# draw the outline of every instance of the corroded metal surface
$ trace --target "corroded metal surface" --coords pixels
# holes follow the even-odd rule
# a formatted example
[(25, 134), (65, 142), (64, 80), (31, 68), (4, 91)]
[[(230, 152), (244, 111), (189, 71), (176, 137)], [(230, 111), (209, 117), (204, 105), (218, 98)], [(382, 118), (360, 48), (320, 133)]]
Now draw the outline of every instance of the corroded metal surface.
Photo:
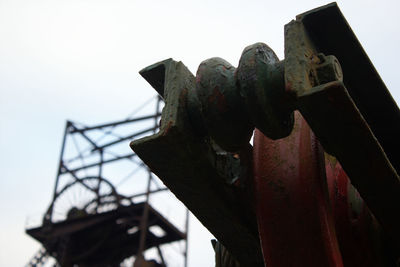
[(362, 116), (358, 111), (342, 83), (338, 82), (334, 82), (313, 88), (312, 93), (311, 92), (300, 99), (300, 110), (323, 145), (326, 150), (335, 155), (348, 175), (352, 183), (357, 189), (383, 227), (390, 233), (395, 240), (400, 240), (400, 235), (399, 231), (400, 219), (396, 211), (399, 207), (400, 199), (400, 191), (399, 178), (386, 156), (382, 148)]
[(196, 74), (196, 93), (201, 105), (202, 117), (209, 134), (223, 149), (234, 152), (238, 151), (244, 146), (249, 143), (253, 130), (253, 126), (250, 121), (246, 110), (236, 108), (243, 105), (243, 100), (240, 94), (239, 90), (236, 86), (235, 72), (236, 68), (226, 61), (220, 58), (212, 58), (202, 62), (199, 67)]
[(245, 266), (263, 266), (255, 215), (251, 207), (252, 205), (246, 191), (248, 187), (236, 186), (231, 182), (235, 181), (235, 176), (243, 174), (244, 169), (235, 172), (239, 155), (241, 162), (245, 161), (248, 154), (248, 148), (243, 149), (239, 154), (235, 156), (213, 146), (211, 141), (195, 133), (187, 111), (187, 98), (195, 88), (195, 78), (182, 63), (171, 60), (167, 60), (151, 66), (141, 72), (144, 77), (150, 77), (153, 70), (165, 69), (164, 85), (162, 89), (165, 102), (165, 106), (163, 110), (160, 132), (155, 135), (131, 142), (131, 147), (150, 168), (154, 173), (158, 175), (169, 188), (231, 253), (239, 261)]
[(396, 260), (380, 226), (350, 181), (337, 159), (330, 155), (324, 153), (315, 136), (299, 113), (296, 113), (296, 122), (292, 134), (287, 138), (274, 141), (264, 136), (260, 131), (256, 130), (254, 141), (254, 169), (255, 189), (258, 223), (264, 258), (267, 266), (296, 266), (300, 261), (302, 266), (343, 266), (362, 267), (395, 266)]
[(254, 168), (255, 190), (258, 222), (264, 257), (266, 266), (307, 266), (314, 267), (325, 266), (336, 267), (343, 266), (342, 260), (336, 238), (333, 219), (330, 210), (324, 170), (324, 158), (322, 148), (301, 115), (297, 113), (294, 129), (289, 137), (275, 141), (264, 136), (260, 131), (256, 130), (254, 144)]
[(237, 74), (237, 83), (240, 89), (240, 93), (244, 100), (245, 104), (245, 109), (247, 109), (250, 115), (249, 119), (252, 121), (256, 128), (271, 138), (276, 139), (285, 137), (289, 135), (293, 127), (293, 110), (290, 106), (284, 90), (284, 63), (279, 61), (273, 50), (263, 43), (256, 43), (245, 48), (240, 59)]
[[(400, 217), (398, 213), (400, 202), (400, 178), (395, 168), (399, 151), (394, 152), (393, 147), (400, 147), (399, 138), (400, 112), (372, 65), (335, 3), (327, 6), (299, 15), (297, 19), (285, 26), (285, 76), (286, 90), (296, 96), (298, 108), (326, 150), (337, 158), (348, 175), (352, 183), (357, 189), (375, 216), (392, 239), (400, 246)], [(321, 63), (319, 57), (319, 53), (332, 53), (337, 57), (343, 70), (343, 79), (340, 74), (333, 81), (319, 84), (317, 70)], [(392, 120), (392, 124), (381, 123), (387, 121)], [(364, 78), (368, 76), (370, 80), (366, 83)], [(359, 72), (359, 68), (364, 69), (364, 73)]]
[[(335, 156), (377, 221), (366, 219), (365, 225), (380, 222), (372, 231), (379, 233), (381, 225), (385, 238), (389, 238), (388, 251), (395, 250), (394, 244), (400, 244), (400, 217), (398, 213), (400, 202), (399, 154), (400, 112), (337, 6), (333, 3), (297, 16), (297, 19), (285, 25), (285, 59), (280, 61), (267, 45), (258, 42), (244, 50), (237, 69), (222, 59), (211, 59), (202, 63), (199, 68), (196, 88), (195, 77), (180, 63), (168, 60), (145, 69), (142, 74), (166, 100), (159, 134), (133, 142), (131, 146), (138, 154), (241, 263), (253, 266), (262, 264), (256, 230), (253, 210), (245, 207), (251, 207), (252, 199), (248, 193), (253, 189), (245, 165), (249, 163), (248, 134), (253, 127), (257, 128), (255, 141), (256, 201), (259, 228), (265, 262), (274, 266), (293, 266), (300, 262), (304, 266), (343, 266), (342, 258), (336, 238), (335, 225), (340, 229), (341, 242), (359, 244), (346, 238), (337, 220), (334, 224), (328, 201), (323, 154), (319, 142), (325, 151)], [(297, 109), (305, 120), (299, 116), (293, 132), (293, 113)], [(352, 250), (341, 246), (344, 256)], [(328, 171), (329, 181), (338, 179)], [(377, 240), (371, 243), (379, 245), (382, 237), (378, 235)], [(380, 262), (377, 258), (373, 256), (370, 262)], [(233, 155), (226, 151), (239, 152)], [(207, 191), (207, 198), (201, 195)]]
[(368, 208), (356, 189), (352, 186), (348, 177), (337, 160), (332, 156), (325, 153), (325, 163), (326, 177), (329, 194), (331, 209), (335, 224), (335, 230), (344, 266), (361, 267), (365, 267), (394, 266), (396, 259), (393, 258), (393, 254), (389, 245), (386, 241), (382, 229)]
[(380, 143), (395, 169), (400, 173), (400, 155), (399, 151), (400, 143), (399, 135), (400, 137), (400, 111), (386, 86), (368, 57), (366, 53), (335, 2), (331, 4), (299, 15), (297, 20), (303, 24), (308, 37), (317, 49), (318, 53), (324, 53), (328, 55), (335, 55), (341, 65), (344, 75), (343, 80), (349, 94), (371, 129), (373, 133)]

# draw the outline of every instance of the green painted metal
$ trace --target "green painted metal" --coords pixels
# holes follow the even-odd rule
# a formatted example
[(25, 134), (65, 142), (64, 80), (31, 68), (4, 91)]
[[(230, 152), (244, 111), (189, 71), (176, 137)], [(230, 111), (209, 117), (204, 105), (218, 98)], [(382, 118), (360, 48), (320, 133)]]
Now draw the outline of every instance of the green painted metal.
[(246, 110), (236, 108), (244, 105), (243, 99), (240, 95), (240, 92), (236, 85), (235, 73), (236, 69), (228, 62), (220, 58), (212, 58), (202, 62), (199, 67), (196, 76), (196, 93), (198, 98), (201, 103), (201, 110), (204, 123), (208, 133), (219, 146), (228, 151), (235, 152), (239, 151), (242, 147), (249, 143), (254, 127), (249, 120)]
[[(167, 60), (150, 66), (140, 72), (159, 92), (162, 92), (165, 102), (165, 106), (162, 113), (160, 133), (131, 142), (131, 147), (156, 175), (160, 177), (168, 188), (172, 191), (233, 255), (239, 261), (245, 266), (264, 266), (259, 243), (256, 219), (249, 195), (250, 185), (245, 184), (249, 169), (245, 168), (252, 165), (247, 161), (252, 150), (248, 147), (243, 148), (239, 154), (230, 154), (215, 146), (209, 138), (196, 134), (188, 112), (188, 98), (195, 90), (195, 78), (182, 63), (171, 60)], [(164, 75), (160, 75), (159, 71), (164, 71)], [(160, 76), (163, 80), (157, 80)]]
[(335, 3), (299, 15), (285, 26), (285, 59), (280, 62), (268, 45), (257, 43), (245, 48), (237, 69), (222, 59), (215, 58), (202, 62), (195, 78), (182, 63), (169, 59), (146, 68), (140, 73), (164, 98), (166, 103), (162, 116), (161, 129), (158, 134), (132, 142), (131, 147), (237, 259), (245, 266), (261, 266), (262, 262), (254, 214), (251, 203), (251, 185), (246, 184), (250, 166), (248, 138), (254, 126), (271, 139), (283, 138), (289, 135), (293, 127), (293, 110), (299, 110), (306, 120), (326, 151), (336, 157), (378, 221), (394, 244), (400, 244), (400, 217), (398, 213), (400, 205), (400, 154), (397, 150), (400, 146), (400, 111)]
[(244, 98), (245, 106), (250, 115), (250, 119), (256, 127), (267, 136), (273, 139), (278, 139), (288, 136), (292, 130), (294, 121), (293, 114), (293, 110), (289, 104), (288, 98), (285, 92), (283, 71), (284, 73), (284, 63), (279, 61), (273, 50), (263, 43), (256, 43), (245, 48), (240, 59), (237, 74), (237, 83), (240, 89), (240, 95)]
[(335, 55), (341, 65), (344, 75), (343, 80), (349, 94), (381, 145), (389, 159), (393, 167), (400, 173), (400, 155), (399, 151), (400, 143), (399, 135), (400, 137), (400, 111), (389, 91), (377, 72), (357, 38), (351, 29), (336, 3), (333, 3), (305, 13), (298, 16), (297, 21), (301, 22), (310, 41), (316, 49), (316, 53), (323, 53), (327, 55)]
[[(332, 4), (310, 11), (298, 16), (296, 20), (285, 26), (285, 78), (286, 90), (297, 97), (297, 107), (307, 121), (326, 151), (334, 155), (339, 161), (354, 185), (391, 240), (398, 246), (397, 252), (400, 256), (400, 217), (398, 213), (400, 206), (400, 179), (397, 172), (400, 142), (398, 138), (400, 134), (400, 112), (386, 87), (380, 78), (336, 4)], [(337, 59), (333, 58), (321, 61), (320, 53), (332, 53)], [(323, 66), (328, 62), (332, 67)], [(325, 76), (324, 72), (330, 73)]]

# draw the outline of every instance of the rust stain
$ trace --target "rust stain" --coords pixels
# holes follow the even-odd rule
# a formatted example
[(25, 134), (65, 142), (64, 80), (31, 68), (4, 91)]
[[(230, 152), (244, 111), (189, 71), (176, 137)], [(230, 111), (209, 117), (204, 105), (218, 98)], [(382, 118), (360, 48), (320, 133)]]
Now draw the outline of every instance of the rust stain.
[(186, 103), (187, 96), (188, 94), (188, 90), (187, 88), (183, 88), (181, 92), (180, 91), (179, 99), (179, 103)]
[(287, 99), (289, 101), (295, 101), (292, 99), (296, 99), (297, 93), (293, 85), (290, 81), (287, 81), (285, 84), (285, 95), (284, 99)]
[(216, 104), (217, 109), (218, 107), (219, 112), (227, 112), (228, 110), (228, 108), (225, 97), (219, 90), (219, 86), (215, 86), (213, 92), (208, 98), (208, 102), (211, 103)]
[(162, 134), (164, 136), (168, 135), (168, 133), (173, 126), (173, 121), (169, 121), (163, 131)]

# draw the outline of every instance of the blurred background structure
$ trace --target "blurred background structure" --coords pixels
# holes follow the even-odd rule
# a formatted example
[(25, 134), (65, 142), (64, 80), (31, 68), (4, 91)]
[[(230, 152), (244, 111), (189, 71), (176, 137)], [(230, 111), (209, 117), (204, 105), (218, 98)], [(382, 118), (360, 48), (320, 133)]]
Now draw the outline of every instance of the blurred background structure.
[[(43, 245), (29, 262), (27, 266), (52, 266), (56, 264), (63, 266), (118, 266), (132, 266), (132, 262), (144, 259), (153, 261), (161, 266), (187, 266), (187, 239), (189, 211), (184, 208), (161, 182), (129, 148), (129, 141), (133, 138), (138, 138), (158, 131), (163, 99), (154, 96), (137, 108), (125, 119), (89, 127), (72, 121), (67, 121), (61, 147), (60, 160), (52, 200), (40, 225), (28, 225), (27, 233)], [(151, 114), (135, 116), (152, 105), (154, 110)]]
[[(43, 216), (53, 197), (55, 176), (58, 172), (59, 155), (67, 118), (92, 125), (96, 125), (122, 118), (153, 96), (155, 91), (138, 75), (139, 70), (153, 63), (170, 57), (182, 61), (194, 73), (202, 60), (215, 56), (219, 56), (236, 65), (243, 48), (250, 44), (261, 41), (266, 43), (277, 53), (278, 57), (283, 58), (283, 25), (293, 19), (295, 15), (330, 2), (321, 0), (293, 1), (178, 1), (86, 0), (54, 1), (0, 0), (0, 198), (0, 266), (23, 266), (40, 249), (41, 244), (25, 234), (24, 229), (29, 226), (41, 224)], [(373, 1), (337, 1), (340, 8), (396, 101), (400, 100), (400, 83), (398, 73), (400, 30), (399, 1), (393, 0)], [(210, 243), (211, 235), (194, 217), (190, 216), (188, 267), (209, 267), (214, 265), (214, 254)], [(128, 186), (128, 179), (125, 185), (128, 190), (136, 190), (137, 186)], [(136, 116), (149, 114), (151, 108)]]

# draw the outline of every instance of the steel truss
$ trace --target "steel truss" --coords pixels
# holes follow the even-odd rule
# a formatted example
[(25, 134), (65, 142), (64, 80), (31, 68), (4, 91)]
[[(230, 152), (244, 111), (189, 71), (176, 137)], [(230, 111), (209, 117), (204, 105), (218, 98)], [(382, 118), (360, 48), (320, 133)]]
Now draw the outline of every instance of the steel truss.
[[(27, 233), (42, 242), (43, 246), (26, 266), (42, 266), (46, 263), (46, 259), (57, 254), (56, 258), (60, 264), (60, 252), (56, 253), (49, 248), (49, 239), (44, 240), (38, 232), (43, 233), (43, 229), (71, 221), (101, 214), (105, 216), (111, 212), (130, 207), (136, 208), (136, 218), (130, 221), (130, 228), (127, 234), (138, 234), (138, 244), (133, 249), (137, 252), (118, 264), (122, 266), (131, 266), (133, 261), (145, 257), (156, 258), (160, 266), (168, 266), (173, 262), (180, 262), (179, 266), (187, 266), (187, 239), (189, 212), (180, 203), (182, 210), (180, 228), (175, 226), (165, 214), (158, 213), (153, 207), (157, 206), (157, 201), (151, 203), (150, 199), (158, 200), (156, 195), (162, 195), (162, 199), (172, 199), (171, 203), (177, 201), (163, 184), (129, 148), (129, 141), (154, 133), (158, 130), (163, 101), (158, 96), (148, 101), (131, 115), (123, 120), (91, 126), (71, 121), (66, 122), (62, 144), (59, 163), (52, 200), (43, 218), (42, 227), (31, 229), (27, 229)], [(137, 114), (149, 109), (147, 105), (155, 103), (155, 110), (149, 114)], [(156, 237), (165, 241), (155, 242)], [(61, 265), (67, 265), (65, 260)]]

